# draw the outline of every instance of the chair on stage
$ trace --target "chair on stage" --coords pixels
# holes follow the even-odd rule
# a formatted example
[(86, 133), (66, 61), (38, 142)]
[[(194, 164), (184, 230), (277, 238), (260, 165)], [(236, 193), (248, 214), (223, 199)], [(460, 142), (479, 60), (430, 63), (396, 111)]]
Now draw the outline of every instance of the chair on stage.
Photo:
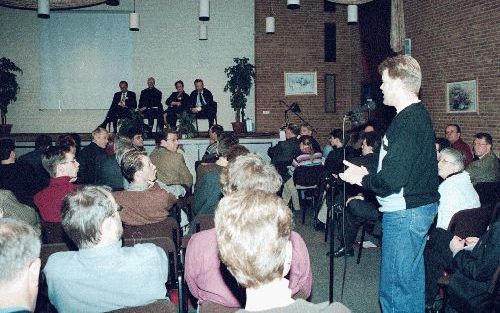
[[(214, 123), (217, 124), (218, 124), (217, 117), (217, 110), (218, 105), (217, 102), (214, 101), (214, 110), (213, 115), (214, 113), (214, 119), (212, 120), (212, 124), (210, 124), (210, 119), (208, 115), (208, 113), (200, 115), (199, 113), (197, 114), (195, 114), (195, 121), (196, 131), (199, 136), (199, 129), (198, 120), (201, 119), (207, 119), (208, 121), (208, 128), (210, 128)], [(211, 113), (213, 112), (208, 112)]]

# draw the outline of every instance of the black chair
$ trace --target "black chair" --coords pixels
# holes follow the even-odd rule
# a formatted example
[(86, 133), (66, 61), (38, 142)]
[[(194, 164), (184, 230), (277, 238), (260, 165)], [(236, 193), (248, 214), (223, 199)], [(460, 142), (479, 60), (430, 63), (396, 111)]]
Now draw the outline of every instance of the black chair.
[[(324, 170), (324, 166), (320, 164), (321, 165), (303, 166), (299, 166), (294, 170), (293, 175), (293, 180), (296, 188), (299, 195), (299, 199), (305, 199), (311, 201), (313, 210), (316, 211), (316, 198), (318, 197), (320, 178)], [(306, 207), (302, 207), (302, 224), (305, 224)], [(313, 222), (316, 226), (316, 212), (314, 212), (314, 220)]]
[(494, 206), (500, 199), (500, 182), (485, 182), (481, 183), (474, 184), (474, 188), (478, 194), (480, 199), (481, 206)]

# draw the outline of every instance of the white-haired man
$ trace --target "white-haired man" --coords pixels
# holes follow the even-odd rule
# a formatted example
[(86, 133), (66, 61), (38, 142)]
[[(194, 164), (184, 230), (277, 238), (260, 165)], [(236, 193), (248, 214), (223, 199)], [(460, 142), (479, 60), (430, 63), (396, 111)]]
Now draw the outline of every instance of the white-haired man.
[(0, 217), (0, 312), (4, 313), (11, 312), (33, 312), (35, 308), (38, 290), (40, 267), (41, 262), (39, 258), (41, 243), (39, 238), (31, 227), (24, 223), (10, 219)]
[(141, 306), (166, 297), (165, 285), (168, 275), (168, 262), (165, 252), (160, 248), (152, 244), (138, 244), (133, 247), (122, 247), (121, 237), (123, 230), (119, 212), (120, 208), (109, 191), (103, 187), (95, 186), (86, 186), (69, 194), (63, 202), (62, 221), (64, 230), (78, 247), (79, 251), (60, 252), (51, 255), (44, 270), (47, 281), (49, 300), (59, 312), (105, 312), (125, 307)]

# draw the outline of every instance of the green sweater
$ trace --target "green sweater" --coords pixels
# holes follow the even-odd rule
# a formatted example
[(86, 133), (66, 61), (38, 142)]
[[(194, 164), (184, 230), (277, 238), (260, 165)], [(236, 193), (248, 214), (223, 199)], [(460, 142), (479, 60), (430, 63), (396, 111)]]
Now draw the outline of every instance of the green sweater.
[(438, 184), (438, 174), (434, 135), (430, 116), (420, 101), (407, 107), (397, 114), (384, 136), (380, 153), (377, 173), (370, 174), (364, 177), (362, 183), (363, 187), (373, 190), (377, 194), (377, 198), (382, 207), (381, 212), (389, 212), (419, 207), (439, 201)]

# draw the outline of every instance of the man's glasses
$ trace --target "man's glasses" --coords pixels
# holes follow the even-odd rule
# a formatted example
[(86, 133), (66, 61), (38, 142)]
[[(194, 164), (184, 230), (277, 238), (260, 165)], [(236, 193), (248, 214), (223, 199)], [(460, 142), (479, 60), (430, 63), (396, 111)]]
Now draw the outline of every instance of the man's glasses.
[(73, 159), (75, 160), (66, 161), (61, 163), (61, 164), (65, 164), (69, 163), (76, 164), (77, 162), (77, 160)]

